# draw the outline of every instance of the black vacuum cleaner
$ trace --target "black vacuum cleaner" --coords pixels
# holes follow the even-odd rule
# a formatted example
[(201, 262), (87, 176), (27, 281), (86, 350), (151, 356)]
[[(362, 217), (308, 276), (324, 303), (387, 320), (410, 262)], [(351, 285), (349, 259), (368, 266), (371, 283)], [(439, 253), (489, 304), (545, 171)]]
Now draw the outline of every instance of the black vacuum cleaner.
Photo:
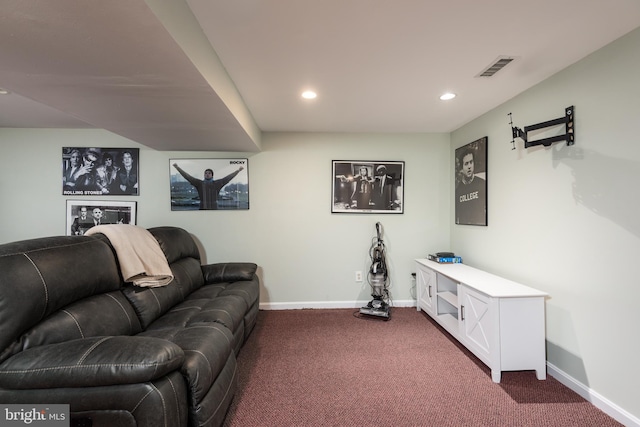
[(372, 295), (373, 299), (364, 307), (360, 308), (360, 314), (379, 317), (388, 320), (390, 316), (390, 297), (388, 287), (389, 277), (389, 273), (386, 261), (385, 246), (382, 237), (382, 227), (379, 221), (376, 224), (376, 238), (374, 238), (372, 245), (370, 249), (371, 266), (368, 272), (367, 278), (372, 290)]

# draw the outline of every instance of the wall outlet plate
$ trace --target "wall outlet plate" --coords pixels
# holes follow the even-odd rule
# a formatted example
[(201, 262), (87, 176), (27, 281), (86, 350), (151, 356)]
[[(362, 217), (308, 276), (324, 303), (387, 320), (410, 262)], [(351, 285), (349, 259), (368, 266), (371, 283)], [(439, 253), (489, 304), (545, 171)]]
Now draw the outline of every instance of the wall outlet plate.
[(363, 280), (363, 276), (362, 271), (356, 271), (355, 274), (355, 281), (358, 282), (362, 282)]

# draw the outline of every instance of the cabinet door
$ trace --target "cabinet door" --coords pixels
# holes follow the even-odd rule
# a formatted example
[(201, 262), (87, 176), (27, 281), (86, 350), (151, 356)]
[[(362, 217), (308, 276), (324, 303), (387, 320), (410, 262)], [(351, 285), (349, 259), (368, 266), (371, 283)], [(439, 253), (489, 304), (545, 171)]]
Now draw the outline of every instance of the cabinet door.
[(459, 328), (460, 338), (467, 347), (470, 350), (487, 365), (492, 368), (499, 365), (497, 310), (493, 299), (483, 294), (477, 292), (461, 284), (459, 290), (459, 296), (460, 306), (459, 311), (460, 317)]
[(416, 281), (418, 293), (418, 307), (422, 309), (429, 314), (433, 315), (435, 312), (435, 302), (434, 298), (436, 291), (436, 272), (420, 265), (417, 266)]

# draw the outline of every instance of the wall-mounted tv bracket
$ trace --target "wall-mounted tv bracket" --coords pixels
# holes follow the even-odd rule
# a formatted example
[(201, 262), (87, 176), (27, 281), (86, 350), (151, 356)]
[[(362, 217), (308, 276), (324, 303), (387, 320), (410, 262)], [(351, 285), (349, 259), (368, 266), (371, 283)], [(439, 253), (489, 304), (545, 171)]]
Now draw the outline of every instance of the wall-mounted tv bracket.
[[(565, 109), (565, 116), (560, 118), (524, 127), (524, 131), (520, 128), (513, 126), (512, 113), (509, 113), (510, 119), (510, 123), (512, 130), (512, 138), (513, 149), (515, 149), (515, 138), (521, 138), (525, 144), (525, 148), (528, 148), (539, 145), (550, 146), (552, 143), (560, 141), (566, 141), (568, 146), (574, 145), (575, 141), (575, 129), (574, 125), (575, 115), (575, 109), (573, 105)], [(528, 141), (528, 133), (531, 131), (559, 125), (565, 124), (565, 134), (550, 137), (532, 141)]]

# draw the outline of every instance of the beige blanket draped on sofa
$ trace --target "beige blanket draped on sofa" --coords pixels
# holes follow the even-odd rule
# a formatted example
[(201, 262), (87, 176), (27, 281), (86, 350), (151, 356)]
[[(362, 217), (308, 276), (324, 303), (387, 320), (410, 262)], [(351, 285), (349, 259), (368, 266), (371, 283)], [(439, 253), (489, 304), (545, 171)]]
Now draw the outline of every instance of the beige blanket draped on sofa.
[(90, 228), (84, 235), (90, 235), (100, 233), (107, 237), (115, 250), (119, 262), (122, 275), (125, 281), (141, 287), (157, 287), (167, 285), (174, 279), (165, 256), (156, 240), (148, 230), (134, 225), (124, 224), (111, 224), (109, 225), (101, 225)]

